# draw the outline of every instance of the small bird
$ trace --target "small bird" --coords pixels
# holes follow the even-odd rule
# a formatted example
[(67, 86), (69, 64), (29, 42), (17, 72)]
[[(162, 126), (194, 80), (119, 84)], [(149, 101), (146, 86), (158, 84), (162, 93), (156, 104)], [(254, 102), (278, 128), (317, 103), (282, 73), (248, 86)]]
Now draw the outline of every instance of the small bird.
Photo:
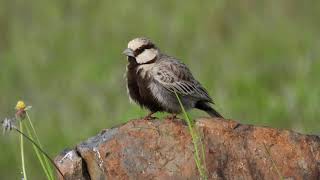
[(150, 113), (144, 119), (151, 119), (153, 114), (156, 112), (167, 112), (173, 114), (173, 117), (182, 112), (182, 110), (176, 95), (178, 95), (185, 110), (189, 110), (195, 108), (205, 111), (212, 117), (223, 117), (219, 113), (210, 106), (210, 104), (214, 104), (212, 99), (208, 94), (205, 88), (195, 79), (187, 66), (175, 58), (162, 53), (158, 47), (149, 39), (144, 37), (132, 39), (128, 44), (128, 46), (122, 53), (127, 56), (128, 63), (126, 71), (127, 87), (129, 98), (144, 108), (150, 109)]

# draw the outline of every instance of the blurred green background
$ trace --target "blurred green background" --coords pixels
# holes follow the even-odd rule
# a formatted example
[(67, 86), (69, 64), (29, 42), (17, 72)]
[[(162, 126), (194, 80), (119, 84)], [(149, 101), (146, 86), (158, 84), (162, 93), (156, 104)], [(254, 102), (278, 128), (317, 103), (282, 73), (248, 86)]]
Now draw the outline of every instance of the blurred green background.
[[(106, 128), (143, 116), (148, 113), (128, 101), (124, 76), (126, 59), (121, 53), (130, 39), (140, 36), (148, 36), (166, 53), (182, 59), (190, 68), (197, 79), (205, 86), (216, 103), (216, 109), (226, 117), (238, 120), (243, 123), (291, 129), (304, 133), (319, 134), (320, 128), (319, 116), (320, 88), (320, 1), (282, 0), (271, 0), (265, 1), (243, 0), (239, 1), (229, 0), (178, 1), (166, 0), (159, 1), (151, 0), (124, 1), (96, 0), (74, 0), (38, 1), (0, 0), (0, 119), (13, 116), (15, 103), (21, 99), (33, 106), (30, 114), (46, 150), (53, 157), (67, 147), (71, 147)], [(21, 170), (18, 137), (15, 132), (0, 137), (0, 169), (1, 179), (19, 179)], [(27, 172), (32, 179), (45, 179), (44, 174), (29, 144), (27, 144)], [(193, 118), (207, 115), (195, 110), (191, 112)]]

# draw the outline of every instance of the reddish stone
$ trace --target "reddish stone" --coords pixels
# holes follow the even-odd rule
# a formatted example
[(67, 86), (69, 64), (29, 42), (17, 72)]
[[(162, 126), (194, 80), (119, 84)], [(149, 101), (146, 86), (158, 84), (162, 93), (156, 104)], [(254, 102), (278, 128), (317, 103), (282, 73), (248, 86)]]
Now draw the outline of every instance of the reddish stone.
[[(192, 139), (184, 122), (177, 120), (156, 120), (152, 121), (142, 120), (134, 120), (116, 128), (108, 129), (80, 144), (73, 151), (78, 155), (61, 162), (61, 158), (65, 156), (66, 152), (56, 158), (57, 164), (67, 178), (76, 179), (170, 179), (201, 179), (194, 160)], [(286, 179), (320, 179), (320, 137), (313, 135), (304, 135), (292, 131), (246, 125), (238, 125), (238, 122), (219, 119), (203, 118), (197, 120), (196, 126), (200, 133), (204, 144), (206, 161), (205, 165), (208, 179), (280, 179), (277, 168), (281, 176)]]

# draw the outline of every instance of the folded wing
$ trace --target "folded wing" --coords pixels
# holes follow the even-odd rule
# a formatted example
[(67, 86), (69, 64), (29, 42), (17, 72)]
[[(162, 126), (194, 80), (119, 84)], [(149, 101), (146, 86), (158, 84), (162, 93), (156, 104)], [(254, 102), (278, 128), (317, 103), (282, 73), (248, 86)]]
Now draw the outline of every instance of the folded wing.
[(162, 61), (160, 61), (158, 65), (152, 70), (154, 80), (168, 90), (174, 93), (175, 92), (183, 96), (191, 96), (207, 102), (213, 103), (212, 99), (210, 97), (207, 92), (201, 85), (197, 80), (196, 81), (190, 71), (186, 65), (177, 61), (168, 59), (170, 60)]

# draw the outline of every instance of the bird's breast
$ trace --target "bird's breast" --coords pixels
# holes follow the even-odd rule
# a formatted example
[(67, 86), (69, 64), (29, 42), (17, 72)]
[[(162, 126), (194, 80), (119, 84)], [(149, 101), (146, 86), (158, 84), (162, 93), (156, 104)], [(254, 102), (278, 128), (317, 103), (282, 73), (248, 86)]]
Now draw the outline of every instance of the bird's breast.
[(140, 78), (145, 79), (145, 80), (153, 78), (151, 76), (151, 71), (153, 67), (153, 64), (142, 64), (144, 65), (139, 65), (137, 68), (136, 73)]
[(141, 106), (145, 107), (152, 111), (156, 112), (157, 111), (162, 111), (162, 109), (160, 105), (156, 99), (153, 95), (149, 87), (150, 87), (150, 83), (152, 82), (151, 71), (152, 66), (148, 64), (144, 64), (146, 65), (132, 66), (128, 65), (127, 70), (127, 81), (128, 93), (131, 99), (133, 100)]

